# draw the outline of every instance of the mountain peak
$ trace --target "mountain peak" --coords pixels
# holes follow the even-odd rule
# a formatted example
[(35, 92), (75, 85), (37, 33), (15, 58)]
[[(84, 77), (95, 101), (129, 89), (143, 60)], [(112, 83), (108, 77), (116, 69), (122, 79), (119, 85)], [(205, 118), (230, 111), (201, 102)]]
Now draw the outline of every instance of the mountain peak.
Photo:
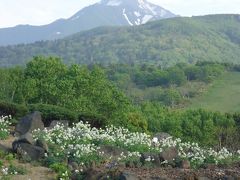
[(50, 24), (42, 26), (37, 27), (33, 26), (24, 26), (16, 27), (12, 28), (0, 29), (0, 45), (6, 45), (24, 43), (30, 43), (36, 41), (57, 39), (65, 37), (74, 33), (81, 32), (79, 31), (87, 30), (101, 26), (128, 26), (139, 25), (144, 24), (150, 21), (169, 18), (176, 17), (173, 13), (157, 5), (151, 3), (146, 0), (101, 0), (100, 2), (84, 8), (68, 19), (64, 19), (58, 20)]
[[(175, 15), (169, 11), (157, 5), (151, 3), (146, 0), (102, 0), (97, 4), (102, 7), (107, 11), (112, 11), (109, 9), (114, 9), (114, 15), (115, 17), (118, 13), (118, 16), (124, 18), (123, 25), (139, 25), (147, 23), (149, 21), (157, 20), (162, 19), (176, 17), (176, 15)], [(96, 8), (96, 4), (94, 5), (89, 7), (89, 8), (94, 7)]]

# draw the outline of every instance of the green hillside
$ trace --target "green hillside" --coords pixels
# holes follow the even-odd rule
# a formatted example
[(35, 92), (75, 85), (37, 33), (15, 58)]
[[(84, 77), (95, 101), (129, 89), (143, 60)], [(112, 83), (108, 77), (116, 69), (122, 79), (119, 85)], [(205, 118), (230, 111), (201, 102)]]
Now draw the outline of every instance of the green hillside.
[(240, 112), (240, 73), (238, 72), (229, 72), (224, 74), (223, 73), (222, 77), (215, 81), (214, 82), (212, 86), (202, 95), (200, 97), (193, 99), (189, 108), (193, 109), (202, 108), (209, 110), (216, 111), (233, 113), (234, 112)]
[(88, 31), (79, 33), (62, 40), (39, 42), (33, 44), (12, 46), (4, 47), (0, 47), (0, 65), (3, 66), (21, 65), (26, 63), (32, 56), (41, 55), (54, 55), (62, 57), (68, 63), (77, 63), (84, 64), (99, 63), (103, 64), (114, 63), (126, 63), (130, 64), (135, 63), (156, 63), (164, 67), (169, 66), (181, 62), (194, 63), (198, 61), (211, 61), (240, 63), (240, 15), (210, 15), (207, 16), (187, 18), (181, 17), (152, 22), (141, 26), (127, 27), (106, 27), (98, 28)]

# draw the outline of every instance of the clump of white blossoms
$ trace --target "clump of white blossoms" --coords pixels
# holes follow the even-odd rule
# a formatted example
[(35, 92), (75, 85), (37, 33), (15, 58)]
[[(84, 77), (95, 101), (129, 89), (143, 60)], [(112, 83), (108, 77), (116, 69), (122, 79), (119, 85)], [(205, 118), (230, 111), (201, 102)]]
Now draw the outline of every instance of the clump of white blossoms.
[(110, 126), (105, 129), (99, 129), (93, 128), (87, 123), (80, 122), (72, 126), (67, 128), (60, 124), (56, 125), (53, 129), (48, 130), (46, 129), (42, 131), (38, 130), (34, 132), (34, 136), (36, 139), (40, 138), (57, 147), (58, 152), (55, 152), (55, 156), (62, 155), (73, 158), (81, 164), (85, 164), (84, 160), (89, 159), (90, 155), (103, 156), (103, 152), (99, 152), (99, 145), (111, 145), (116, 147), (120, 147), (128, 152), (127, 154), (123, 154), (117, 160), (121, 160), (133, 158), (139, 158), (143, 150), (149, 152), (160, 152), (167, 148), (172, 147), (177, 147), (179, 156), (184, 159), (188, 159), (192, 163), (196, 163), (201, 164), (205, 162), (210, 158), (217, 164), (221, 161), (233, 158), (237, 155), (240, 159), (240, 151), (234, 154), (230, 152), (225, 148), (219, 151), (211, 149), (200, 148), (197, 143), (182, 142), (180, 138), (174, 139), (173, 137), (169, 137), (160, 141), (156, 138), (152, 139), (150, 135), (143, 133), (131, 132), (125, 128), (119, 127)]
[(11, 123), (10, 122), (11, 116), (3, 116), (1, 117), (0, 118), (0, 139), (4, 139), (7, 138), (7, 137), (10, 133), (10, 127)]

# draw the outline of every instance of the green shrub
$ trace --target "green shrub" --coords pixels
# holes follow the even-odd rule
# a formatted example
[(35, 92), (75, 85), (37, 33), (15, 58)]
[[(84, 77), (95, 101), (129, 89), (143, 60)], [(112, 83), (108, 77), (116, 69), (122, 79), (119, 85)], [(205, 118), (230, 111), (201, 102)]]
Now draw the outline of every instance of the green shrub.
[(28, 113), (28, 109), (25, 105), (21, 105), (13, 103), (8, 102), (0, 101), (0, 116), (6, 116), (10, 115), (14, 118), (16, 119), (20, 118), (24, 116)]
[(45, 125), (48, 126), (49, 126), (52, 121), (55, 120), (67, 120), (71, 123), (77, 122), (78, 118), (78, 117), (77, 113), (74, 112), (65, 108), (53, 105), (41, 104), (31, 104), (33, 105), (29, 105), (29, 109), (31, 112), (36, 111), (40, 111), (42, 114), (43, 120)]
[(93, 127), (100, 128), (102, 128), (108, 125), (109, 122), (108, 122), (107, 118), (101, 115), (90, 113), (80, 113), (79, 118), (80, 121), (87, 122)]
[(56, 178), (61, 179), (69, 179), (70, 175), (70, 171), (69, 171), (67, 166), (63, 164), (59, 163), (55, 163), (51, 165), (50, 168), (54, 170), (57, 174), (58, 177)]

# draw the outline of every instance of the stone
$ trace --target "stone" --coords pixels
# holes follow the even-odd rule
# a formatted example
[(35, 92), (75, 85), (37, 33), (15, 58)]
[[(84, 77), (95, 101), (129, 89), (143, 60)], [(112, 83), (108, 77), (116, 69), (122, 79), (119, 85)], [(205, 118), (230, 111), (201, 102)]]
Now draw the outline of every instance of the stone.
[(100, 153), (104, 153), (101, 155), (104, 156), (108, 158), (112, 157), (111, 158), (111, 160), (117, 160), (120, 156), (121, 158), (121, 154), (126, 154), (127, 152), (126, 150), (116, 147), (109, 145), (104, 145), (99, 147), (101, 148), (98, 150)]
[(79, 167), (78, 163), (74, 162), (70, 162), (69, 164), (73, 167), (73, 170), (78, 170), (79, 168)]
[(64, 126), (64, 127), (68, 127), (69, 125), (69, 121), (65, 120), (53, 120), (50, 124), (48, 128), (48, 129), (52, 129), (58, 124), (60, 124)]
[(43, 148), (33, 145), (26, 143), (15, 141), (12, 146), (13, 146), (13, 148), (14, 152), (18, 154), (21, 157), (19, 158), (28, 157), (32, 160), (39, 160), (43, 158), (44, 158), (45, 152), (45, 150)]
[(139, 179), (135, 174), (125, 171), (123, 172), (122, 172), (118, 179), (121, 180), (139, 180)]
[(33, 135), (31, 133), (27, 132), (27, 133), (20, 136), (16, 141), (30, 144), (35, 145), (35, 140), (33, 139)]
[(85, 179), (88, 180), (95, 180), (100, 179), (98, 178), (102, 176), (102, 172), (98, 170), (94, 169), (88, 169), (85, 173), (86, 175)]
[(210, 178), (206, 177), (202, 177), (204, 176), (200, 177), (197, 177), (197, 180), (210, 180)]
[(36, 146), (43, 148), (45, 151), (45, 152), (49, 152), (49, 149), (47, 144), (46, 141), (38, 139), (36, 142)]
[(44, 125), (42, 120), (41, 113), (36, 111), (34, 112), (33, 113), (26, 116), (22, 118), (16, 126), (15, 131), (16, 135), (20, 136), (25, 134), (28, 133), (32, 133), (32, 131), (39, 129), (41, 130), (44, 129)]
[(161, 132), (162, 133), (158, 133), (153, 136), (153, 138), (157, 138), (159, 142), (160, 141), (161, 141), (167, 138), (171, 137), (171, 135), (167, 133)]
[(159, 159), (159, 154), (155, 153), (142, 153), (141, 156), (140, 160), (142, 163), (143, 164), (144, 164), (150, 160), (149, 162), (150, 162), (157, 166), (161, 166), (160, 157)]
[(189, 161), (187, 160), (182, 160), (180, 166), (180, 168), (186, 169), (190, 169), (191, 167), (191, 165)]
[(169, 162), (175, 160), (178, 156), (178, 152), (177, 148), (173, 147), (169, 147), (171, 148), (167, 148), (162, 151), (159, 155), (160, 161), (167, 161)]

